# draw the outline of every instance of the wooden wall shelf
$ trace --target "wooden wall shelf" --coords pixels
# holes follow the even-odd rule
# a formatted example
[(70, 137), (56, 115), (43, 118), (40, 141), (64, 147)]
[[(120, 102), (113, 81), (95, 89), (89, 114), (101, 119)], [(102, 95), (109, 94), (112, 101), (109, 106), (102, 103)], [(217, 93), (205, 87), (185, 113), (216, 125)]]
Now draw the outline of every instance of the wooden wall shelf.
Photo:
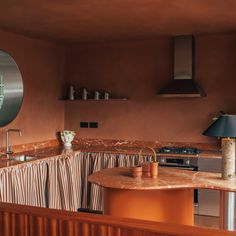
[(126, 98), (113, 98), (109, 99), (105, 100), (107, 99), (101, 99), (97, 100), (93, 99), (86, 99), (88, 100), (78, 99), (73, 100), (65, 99), (61, 99), (67, 102), (116, 102), (123, 101), (127, 101), (130, 99)]

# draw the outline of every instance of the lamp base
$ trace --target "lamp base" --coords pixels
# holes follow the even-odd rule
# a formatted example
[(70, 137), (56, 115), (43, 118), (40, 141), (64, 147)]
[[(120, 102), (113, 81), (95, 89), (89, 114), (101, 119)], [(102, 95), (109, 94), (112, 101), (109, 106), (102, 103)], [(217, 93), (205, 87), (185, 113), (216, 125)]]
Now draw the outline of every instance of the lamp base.
[(235, 174), (235, 139), (226, 138), (222, 138), (221, 143), (222, 141), (222, 178), (226, 180), (229, 179), (231, 179)]

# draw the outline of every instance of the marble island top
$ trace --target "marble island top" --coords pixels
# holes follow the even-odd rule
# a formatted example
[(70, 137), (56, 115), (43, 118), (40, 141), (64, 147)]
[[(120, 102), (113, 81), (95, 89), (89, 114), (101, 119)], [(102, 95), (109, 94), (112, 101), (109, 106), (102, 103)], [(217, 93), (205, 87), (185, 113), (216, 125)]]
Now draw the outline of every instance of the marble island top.
[(132, 178), (130, 168), (124, 167), (119, 168), (111, 168), (96, 172), (89, 176), (89, 181), (93, 183), (104, 187), (111, 188), (133, 190), (158, 190), (165, 189), (163, 190), (172, 189), (184, 189), (188, 188), (207, 189), (230, 191), (236, 192), (236, 178), (229, 180), (225, 180), (221, 179), (221, 174), (219, 173), (197, 172), (185, 170), (170, 168), (163, 167), (159, 167), (159, 174), (157, 179), (147, 178)]
[[(146, 142), (138, 141), (136, 142), (108, 140), (88, 139), (77, 139), (74, 143), (71, 150), (65, 150), (63, 146), (58, 141), (46, 142), (42, 142), (38, 144), (34, 144), (22, 145), (14, 149), (15, 153), (12, 157), (20, 155), (27, 155), (36, 157), (38, 159), (31, 161), (36, 161), (40, 159), (54, 157), (60, 155), (65, 155), (69, 153), (73, 153), (78, 151), (91, 152), (107, 153), (116, 154), (139, 155), (154, 155), (152, 149), (157, 150), (160, 145), (177, 145), (170, 143), (164, 143), (162, 144), (154, 142)], [(217, 150), (203, 146), (200, 154), (196, 155), (167, 154), (157, 154), (157, 157), (166, 156), (180, 157), (193, 158), (221, 158), (221, 153)], [(7, 160), (5, 155), (0, 158), (0, 168), (3, 168), (26, 163), (27, 162), (23, 162), (12, 160)], [(185, 145), (190, 145), (189, 143)]]

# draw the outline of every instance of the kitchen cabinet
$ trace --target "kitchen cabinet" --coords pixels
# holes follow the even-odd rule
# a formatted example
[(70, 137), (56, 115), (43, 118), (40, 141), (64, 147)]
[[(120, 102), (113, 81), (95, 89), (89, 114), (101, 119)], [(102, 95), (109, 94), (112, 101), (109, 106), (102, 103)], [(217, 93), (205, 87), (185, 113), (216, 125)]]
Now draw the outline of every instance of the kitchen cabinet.
[[(199, 215), (215, 216), (219, 217), (219, 207), (220, 191), (216, 190), (209, 190), (199, 189), (198, 193), (199, 209)], [(210, 172), (221, 172), (221, 158), (217, 159), (213, 158), (199, 158), (198, 164), (199, 166), (199, 171)], [(236, 207), (235, 210), (236, 212)]]
[(218, 190), (206, 190), (200, 189), (198, 192), (199, 205), (198, 209), (199, 213), (199, 215), (216, 216), (218, 217), (219, 215), (219, 198), (220, 194)]
[(141, 156), (137, 154), (124, 154), (87, 152), (75, 151), (77, 152), (72, 152), (24, 163), (7, 168), (0, 168), (0, 201), (5, 202), (26, 205), (73, 211), (77, 211), (79, 207), (102, 211), (103, 209), (103, 205), (102, 188), (93, 184), (87, 183), (88, 176), (97, 171), (106, 168), (129, 166), (137, 165), (139, 163), (152, 160), (152, 156)]
[[(217, 190), (209, 190), (199, 189), (198, 193), (199, 209), (199, 215), (215, 216), (219, 216), (219, 204), (220, 192)], [(199, 158), (198, 164), (199, 170), (199, 171), (210, 172), (221, 172), (221, 159), (205, 158)]]

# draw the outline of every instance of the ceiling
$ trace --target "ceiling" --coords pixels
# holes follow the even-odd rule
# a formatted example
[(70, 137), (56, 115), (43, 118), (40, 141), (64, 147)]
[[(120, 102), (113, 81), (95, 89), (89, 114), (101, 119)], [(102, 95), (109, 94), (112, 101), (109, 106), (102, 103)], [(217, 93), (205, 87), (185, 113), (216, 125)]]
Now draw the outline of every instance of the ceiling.
[(236, 31), (236, 0), (40, 0), (6, 0), (1, 2), (0, 29), (14, 32), (33, 37), (49, 40), (66, 42), (115, 40), (140, 39), (153, 38), (160, 35), (195, 34), (200, 34), (219, 33)]

